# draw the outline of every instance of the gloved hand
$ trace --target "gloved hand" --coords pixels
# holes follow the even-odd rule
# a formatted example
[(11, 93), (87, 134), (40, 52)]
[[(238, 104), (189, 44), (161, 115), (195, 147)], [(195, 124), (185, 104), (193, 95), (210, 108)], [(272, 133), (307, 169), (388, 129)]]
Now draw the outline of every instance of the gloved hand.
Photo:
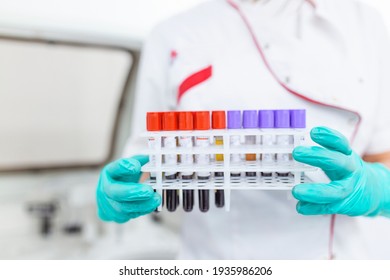
[(346, 138), (337, 131), (324, 127), (316, 127), (311, 130), (311, 139), (323, 147), (296, 147), (293, 152), (294, 159), (300, 162), (321, 168), (331, 180), (330, 184), (314, 183), (307, 183), (298, 185), (294, 187), (292, 192), (294, 197), (299, 200), (297, 207), (298, 212), (305, 215), (342, 214), (353, 216), (357, 216), (361, 215), (372, 216), (379, 215), (390, 216), (390, 170), (381, 164), (364, 162), (357, 154), (352, 151)]
[(114, 221), (118, 223), (123, 223), (129, 220), (149, 213), (155, 210), (161, 204), (161, 196), (157, 193), (148, 185), (138, 183), (141, 175), (141, 166), (148, 162), (148, 156), (135, 156), (127, 159), (120, 159), (105, 166), (101, 172), (97, 187), (96, 198), (97, 198), (98, 214), (101, 219), (105, 221)]

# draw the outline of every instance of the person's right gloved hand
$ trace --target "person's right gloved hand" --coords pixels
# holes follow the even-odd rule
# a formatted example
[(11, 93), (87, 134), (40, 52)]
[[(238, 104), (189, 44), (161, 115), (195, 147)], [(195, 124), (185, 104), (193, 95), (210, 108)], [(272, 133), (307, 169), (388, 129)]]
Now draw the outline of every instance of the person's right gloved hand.
[(105, 221), (114, 221), (118, 223), (124, 223), (134, 218), (153, 212), (161, 203), (161, 197), (158, 193), (154, 192), (153, 188), (144, 184), (138, 183), (141, 175), (141, 166), (148, 162), (148, 156), (139, 155), (130, 158), (120, 159), (105, 166), (101, 172), (97, 187), (96, 195), (98, 210), (98, 216)]
[(293, 156), (295, 160), (300, 162), (321, 168), (332, 182), (326, 184), (322, 183), (305, 183), (295, 186), (292, 191), (293, 196), (299, 201), (297, 205), (297, 211), (302, 214), (309, 215), (342, 214), (352, 216), (376, 216), (380, 215), (390, 217), (390, 169), (379, 163), (372, 163), (366, 162), (356, 153), (352, 149), (346, 137), (339, 132), (326, 127), (317, 127), (312, 129), (310, 134), (313, 141), (322, 146), (303, 147), (303, 146), (296, 147), (293, 152)]

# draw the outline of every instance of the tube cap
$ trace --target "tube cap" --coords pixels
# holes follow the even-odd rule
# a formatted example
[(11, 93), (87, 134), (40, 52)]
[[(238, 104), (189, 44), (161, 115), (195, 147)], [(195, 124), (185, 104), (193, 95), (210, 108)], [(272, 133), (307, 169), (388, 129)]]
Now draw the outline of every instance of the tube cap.
[(243, 128), (257, 128), (258, 126), (258, 122), (257, 111), (255, 110), (245, 110), (243, 113)]
[(162, 118), (162, 129), (166, 131), (173, 131), (178, 129), (178, 125), (177, 112), (164, 112)]
[(274, 111), (272, 110), (259, 110), (258, 114), (259, 116), (259, 128), (273, 128), (274, 126)]
[(289, 128), (290, 126), (290, 111), (288, 110), (275, 110), (275, 128)]
[(193, 113), (191, 112), (179, 112), (178, 115), (178, 129), (181, 130), (193, 130), (194, 126)]
[(212, 128), (215, 129), (225, 129), (226, 127), (226, 116), (225, 111), (213, 111), (212, 114)]
[(241, 111), (237, 110), (232, 110), (227, 112), (228, 126), (229, 129), (240, 129), (241, 127)]
[(290, 110), (290, 123), (292, 128), (306, 128), (306, 110), (302, 109), (298, 109), (300, 110)]
[(163, 114), (156, 112), (148, 112), (147, 114), (146, 123), (147, 131), (160, 131), (162, 128), (162, 124), (161, 115)]
[(198, 112), (194, 112), (195, 116), (194, 123), (195, 130), (209, 130), (210, 128), (210, 112), (208, 111), (196, 111)]

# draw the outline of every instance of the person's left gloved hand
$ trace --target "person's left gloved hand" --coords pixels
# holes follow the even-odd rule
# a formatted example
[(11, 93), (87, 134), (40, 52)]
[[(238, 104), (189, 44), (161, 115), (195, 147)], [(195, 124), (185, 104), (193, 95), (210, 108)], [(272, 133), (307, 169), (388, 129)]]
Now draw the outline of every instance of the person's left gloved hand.
[(303, 146), (296, 147), (293, 152), (294, 159), (300, 162), (321, 168), (331, 180), (330, 184), (314, 183), (307, 183), (298, 185), (294, 187), (292, 192), (294, 197), (299, 200), (297, 207), (298, 212), (305, 215), (342, 214), (353, 216), (357, 216), (361, 215), (372, 216), (379, 215), (390, 216), (390, 170), (383, 165), (378, 163), (368, 163), (363, 161), (350, 147), (348, 141), (343, 135), (336, 131), (325, 127), (317, 127), (312, 129), (311, 134), (312, 140), (322, 146), (303, 147)]
[(161, 204), (161, 196), (153, 190), (151, 186), (139, 183), (141, 175), (141, 166), (145, 164), (149, 161), (149, 157), (142, 155), (136, 155), (130, 158), (123, 158), (116, 161), (112, 162), (103, 168), (100, 175), (96, 190), (96, 197), (98, 212), (98, 216), (104, 221), (114, 221), (118, 223), (124, 223), (130, 220), (152, 212)]

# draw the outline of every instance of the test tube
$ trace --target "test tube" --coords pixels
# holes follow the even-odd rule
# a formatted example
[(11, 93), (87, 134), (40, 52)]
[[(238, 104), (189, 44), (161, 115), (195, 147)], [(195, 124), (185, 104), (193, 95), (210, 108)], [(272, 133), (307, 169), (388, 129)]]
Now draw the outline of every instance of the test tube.
[[(194, 123), (195, 130), (210, 130), (210, 111), (199, 111), (195, 112), (195, 116)], [(199, 207), (200, 211), (205, 212), (209, 210), (210, 203), (209, 202), (209, 190), (199, 190), (198, 194), (199, 196)], [(208, 147), (210, 144), (210, 138), (206, 136), (195, 136), (195, 146), (200, 147)], [(210, 162), (210, 154), (197, 154), (195, 157), (197, 164), (202, 165), (208, 165)], [(211, 172), (197, 172), (197, 176), (199, 180), (210, 180)]]
[[(243, 128), (245, 129), (249, 129), (258, 128), (258, 120), (257, 111), (255, 110), (245, 110), (243, 113)], [(256, 144), (256, 136), (254, 135), (246, 135), (245, 138), (245, 145), (251, 146)], [(247, 162), (256, 161), (256, 154), (252, 153), (245, 155), (245, 159)], [(246, 176), (249, 177), (256, 177), (256, 172), (246, 172)]]
[[(275, 128), (290, 128), (290, 111), (288, 110), (275, 110)], [(291, 144), (290, 141), (290, 135), (286, 134), (284, 135), (277, 135), (276, 138), (276, 144), (279, 148), (283, 148), (287, 147)], [(288, 153), (277, 153), (276, 159), (279, 166), (280, 165), (286, 165), (290, 160), (290, 154)], [(285, 177), (289, 175), (289, 172), (277, 172), (277, 176)]]
[[(290, 124), (291, 128), (295, 129), (306, 128), (306, 111), (302, 109), (297, 109), (299, 110), (290, 110)], [(294, 136), (294, 141), (293, 143), (295, 147), (301, 143), (295, 143), (295, 138)], [(303, 136), (302, 135), (302, 139), (299, 140), (303, 140)], [(296, 175), (296, 174), (297, 173), (293, 174)]]
[(297, 109), (295, 110), (290, 110), (290, 123), (291, 128), (306, 128), (306, 110), (302, 109)]
[[(212, 114), (212, 128), (215, 129), (225, 129), (226, 127), (226, 116), (225, 111), (213, 111)], [(225, 203), (224, 198), (224, 191), (222, 190), (216, 190), (215, 195), (215, 205), (220, 208), (223, 207)], [(215, 136), (214, 139), (215, 146), (223, 146), (223, 136)], [(223, 162), (224, 158), (224, 154), (216, 154), (215, 157), (215, 161), (218, 162)], [(222, 177), (224, 176), (224, 172), (215, 172), (214, 175), (216, 177)]]
[[(270, 129), (274, 128), (274, 111), (272, 110), (259, 110), (259, 128), (264, 129)], [(270, 134), (266, 134), (261, 137), (261, 144), (264, 148), (268, 148), (273, 146), (275, 141), (274, 136), (275, 135)], [(261, 160), (263, 164), (264, 165), (271, 164), (275, 162), (275, 154), (271, 153), (262, 153), (261, 156)], [(268, 177), (272, 176), (272, 172), (261, 172), (261, 176)]]
[[(193, 130), (194, 126), (193, 125), (193, 112), (179, 112), (178, 115), (179, 126), (179, 130)], [(194, 190), (183, 190), (183, 207), (184, 211), (189, 212), (193, 210), (194, 200)], [(179, 146), (189, 149), (193, 147), (193, 137), (189, 136), (179, 136)], [(188, 165), (189, 167), (193, 164), (194, 160), (192, 154), (180, 154), (180, 161), (181, 165)], [(190, 171), (186, 171), (181, 173), (182, 180), (192, 180), (194, 173)]]
[[(176, 131), (178, 128), (178, 123), (177, 112), (164, 112), (162, 119), (162, 129), (165, 131)], [(179, 203), (179, 198), (177, 190), (164, 190), (167, 210), (171, 212), (175, 211)], [(173, 149), (177, 147), (177, 140), (176, 136), (166, 136), (162, 138), (163, 142), (163, 148)], [(177, 165), (177, 154), (164, 154), (164, 164), (168, 166), (173, 166)], [(177, 178), (177, 172), (165, 172), (165, 179), (172, 180)]]
[[(161, 117), (161, 113), (155, 112), (148, 112), (147, 115), (147, 131), (161, 131), (162, 127)], [(156, 147), (157, 142), (155, 137), (149, 137), (148, 140), (148, 145), (149, 149), (153, 150), (157, 148)], [(152, 166), (156, 164), (156, 155), (151, 154), (149, 157), (149, 162)], [(151, 180), (156, 180), (156, 173), (151, 172), (150, 177)]]
[[(241, 111), (237, 110), (232, 110), (227, 112), (228, 125), (228, 129), (241, 129), (242, 125), (241, 116)], [(231, 136), (230, 137), (230, 147), (232, 148), (236, 148), (240, 146), (241, 145), (240, 140), (240, 135), (233, 135)], [(232, 152), (230, 160), (231, 165), (232, 164), (239, 164), (241, 161), (240, 154), (233, 154)], [(231, 172), (231, 177), (240, 177), (242, 173), (238, 172)]]

